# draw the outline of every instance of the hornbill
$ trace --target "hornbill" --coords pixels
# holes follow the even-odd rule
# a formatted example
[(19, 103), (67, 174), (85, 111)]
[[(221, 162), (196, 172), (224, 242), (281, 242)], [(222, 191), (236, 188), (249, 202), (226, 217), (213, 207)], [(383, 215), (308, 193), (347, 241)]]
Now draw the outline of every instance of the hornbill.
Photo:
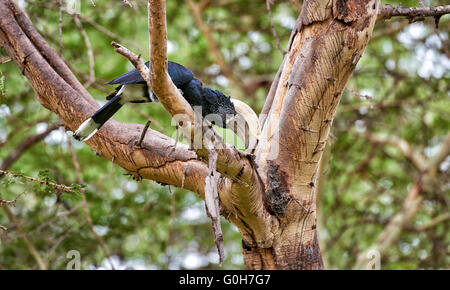
[[(183, 96), (192, 107), (197, 106), (201, 106), (202, 110), (202, 117), (209, 119), (219, 127), (230, 128), (244, 141), (248, 150), (254, 149), (260, 132), (258, 119), (255, 113), (248, 105), (241, 101), (225, 96), (222, 92), (205, 87), (199, 79), (195, 77), (192, 71), (177, 63), (168, 61), (168, 74), (177, 88), (181, 91)], [(102, 107), (94, 113), (95, 114), (81, 124), (74, 134), (75, 139), (81, 141), (86, 141), (96, 133), (98, 129), (120, 109), (127, 102), (137, 103), (148, 102), (159, 102), (157, 96), (150, 91), (145, 81), (136, 68), (126, 73), (105, 84), (110, 85), (119, 85), (114, 93), (110, 94), (107, 98), (108, 102)], [(149, 68), (149, 61), (144, 64)]]

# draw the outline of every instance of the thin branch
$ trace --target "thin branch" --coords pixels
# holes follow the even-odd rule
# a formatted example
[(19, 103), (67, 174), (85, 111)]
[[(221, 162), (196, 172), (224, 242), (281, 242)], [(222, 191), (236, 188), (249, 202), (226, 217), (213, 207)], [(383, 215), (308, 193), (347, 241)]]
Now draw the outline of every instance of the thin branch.
[(141, 147), (142, 143), (142, 141), (143, 141), (147, 131), (152, 121), (151, 120), (147, 120), (146, 125), (145, 125), (143, 130), (142, 131), (140, 138), (137, 144), (135, 144), (139, 147)]
[(450, 212), (447, 212), (443, 214), (438, 216), (430, 221), (430, 222), (424, 225), (415, 227), (413, 230), (421, 232), (426, 231), (439, 225), (449, 220), (450, 218)]
[(40, 179), (27, 176), (17, 173), (6, 170), (1, 170), (0, 168), (0, 176), (5, 175), (11, 176), (17, 178), (22, 178), (30, 182), (37, 183), (41, 185), (45, 185), (50, 187), (54, 189), (55, 191), (60, 192), (71, 192), (75, 189), (74, 188), (63, 184), (59, 184), (46, 180), (42, 180)]
[(94, 55), (91, 43), (87, 34), (79, 18), (78, 14), (73, 14), (73, 18), (75, 22), (77, 27), (80, 31), (81, 35), (83, 39), (87, 50), (89, 62), (89, 79), (84, 85), (86, 88), (96, 81), (95, 72), (95, 62)]
[(9, 206), (15, 206), (19, 198), (27, 192), (25, 191), (21, 193), (12, 200), (5, 200), (0, 197), (0, 207), (4, 205)]
[(133, 6), (128, 0), (122, 0), (124, 6), (125, 5), (126, 5), (130, 7), (134, 7)]
[(140, 49), (140, 48), (139, 44), (131, 40), (124, 38), (121, 36), (112, 32), (106, 28), (100, 25), (96, 22), (83, 15), (79, 15), (80, 20), (90, 25), (95, 29), (100, 32), (111, 38), (131, 46), (136, 49)]
[(435, 25), (434, 29), (435, 33), (440, 41), (441, 43), (441, 49), (447, 57), (449, 60), (450, 58), (450, 53), (449, 48), (448, 41), (445, 40), (441, 35), (437, 27)]
[(58, 26), (59, 38), (59, 55), (62, 56), (63, 47), (62, 40), (62, 23), (63, 5), (63, 0), (59, 0), (59, 22)]
[[(83, 199), (83, 206), (85, 217), (90, 229), (100, 246), (112, 269), (114, 270), (114, 266), (101, 236), (95, 231), (92, 219), (89, 208), (87, 202), (86, 194), (84, 189), (80, 189), (80, 193)], [(70, 139), (68, 139), (67, 142), (76, 174), (77, 181), (80, 185), (84, 183), (82, 178), (80, 165), (77, 158), (75, 150), (74, 150)]]
[(205, 37), (207, 39), (210, 50), (214, 58), (216, 64), (220, 67), (221, 71), (227, 78), (231, 78), (231, 72), (227, 66), (218, 46), (212, 35), (212, 32), (210, 28), (203, 20), (201, 15), (202, 11), (200, 5), (196, 3), (192, 0), (186, 0), (188, 7), (191, 12), (195, 22), (197, 26)]
[(114, 51), (126, 57), (137, 69), (147, 83), (147, 84), (151, 84), (152, 82), (148, 72), (150, 72), (149, 68), (145, 66), (141, 59), (141, 56), (139, 55), (134, 54), (133, 52), (117, 43), (113, 41), (111, 45), (115, 48)]
[(410, 223), (418, 211), (423, 198), (419, 194), (422, 187), (422, 174), (419, 175), (414, 182), (404, 202), (401, 210), (391, 218), (388, 224), (379, 235), (375, 244), (365, 251), (358, 255), (355, 267), (357, 269), (366, 269), (369, 264), (370, 257), (369, 253), (375, 250), (379, 253), (380, 257), (383, 257), (389, 250), (397, 240), (404, 227)]
[(0, 59), (0, 64), (6, 63), (12, 60), (11, 59), (11, 58), (7, 56), (1, 56)]
[(25, 233), (23, 233), (20, 223), (17, 220), (13, 212), (8, 207), (4, 207), (4, 209), (9, 219), (16, 227), (18, 235), (21, 237), (24, 242), (26, 247), (30, 253), (36, 261), (40, 270), (47, 270), (48, 267), (47, 264), (42, 258), (38, 251), (31, 242), (30, 242)]
[(378, 17), (381, 18), (389, 19), (393, 17), (399, 16), (406, 17), (411, 21), (409, 22), (422, 21), (426, 17), (434, 17), (438, 19), (443, 15), (450, 13), (450, 5), (439, 6), (431, 7), (412, 7), (392, 6), (388, 4), (381, 6), (378, 12)]
[(243, 85), (241, 81), (235, 78), (230, 68), (226, 63), (222, 54), (213, 36), (213, 32), (211, 28), (204, 21), (202, 17), (202, 11), (204, 7), (201, 3), (197, 3), (192, 0), (186, 0), (188, 7), (191, 12), (197, 27), (198, 27), (206, 39), (211, 53), (214, 59), (214, 62), (218, 65), (220, 69), (222, 74), (230, 81), (232, 87), (238, 88), (242, 88)]
[(279, 38), (276, 31), (273, 21), (273, 17), (271, 9), (271, 3), (272, 5), (274, 0), (266, 0), (266, 4), (268, 15), (269, 13), (270, 25), (271, 25), (272, 33), (276, 41), (277, 46), (280, 51), (283, 55), (287, 54), (287, 51), (282, 48), (280, 42)]
[(52, 132), (61, 126), (61, 124), (57, 124), (50, 126), (43, 132), (39, 134), (33, 135), (27, 138), (19, 144), (13, 152), (12, 152), (5, 158), (0, 166), (0, 170), (5, 170), (10, 167), (12, 163), (13, 163), (28, 149), (37, 143), (42, 140)]
[(394, 137), (382, 136), (382, 135), (366, 133), (364, 136), (371, 142), (375, 144), (379, 144), (388, 145), (395, 147), (407, 158), (411, 160), (418, 170), (421, 171), (425, 170), (426, 163), (427, 159), (421, 153), (416, 151), (407, 141), (400, 138)]

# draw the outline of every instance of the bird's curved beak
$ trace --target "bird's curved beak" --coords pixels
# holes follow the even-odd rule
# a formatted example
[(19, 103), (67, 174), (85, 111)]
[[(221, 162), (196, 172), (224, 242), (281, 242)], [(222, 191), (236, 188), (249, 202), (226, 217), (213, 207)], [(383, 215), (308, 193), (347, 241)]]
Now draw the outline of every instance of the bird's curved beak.
[(248, 152), (252, 152), (256, 147), (260, 134), (260, 128), (258, 118), (255, 112), (245, 103), (239, 100), (235, 99), (231, 99), (232, 103), (233, 103), (237, 113), (234, 118), (227, 120), (227, 127), (233, 130), (239, 138), (240, 138), (244, 141), (246, 150)]

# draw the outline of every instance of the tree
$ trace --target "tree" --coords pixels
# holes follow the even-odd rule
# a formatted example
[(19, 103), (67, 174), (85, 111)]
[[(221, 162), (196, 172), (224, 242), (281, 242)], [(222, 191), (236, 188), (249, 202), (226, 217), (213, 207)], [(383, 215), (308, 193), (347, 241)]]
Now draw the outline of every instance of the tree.
[[(250, 269), (322, 269), (324, 266), (317, 236), (316, 196), (324, 153), (335, 114), (344, 89), (371, 37), (377, 17), (406, 16), (412, 19), (428, 16), (439, 17), (449, 12), (450, 7), (406, 9), (380, 5), (379, 0), (323, 1), (305, 1), (287, 45), (287, 52), (272, 83), (260, 115), (261, 135), (254, 156), (240, 151), (224, 142), (218, 133), (203, 125), (204, 132), (210, 132), (215, 138), (211, 141), (221, 144), (220, 149), (212, 150), (206, 141), (201, 148), (193, 150), (182, 144), (174, 145), (175, 141), (152, 129), (148, 130), (140, 146), (134, 145), (141, 137), (143, 126), (110, 121), (87, 143), (95, 153), (120, 166), (137, 179), (149, 179), (187, 189), (197, 193), (203, 199), (210, 194), (205, 188), (205, 182), (214, 172), (220, 173), (220, 178), (211, 180), (217, 187), (220, 200), (220, 213), (239, 229), (242, 239), (242, 249), (246, 267)], [(14, 1), (4, 0), (0, 4), (0, 42), (11, 58), (31, 83), (39, 101), (44, 107), (58, 115), (66, 129), (72, 131), (97, 109), (97, 104), (60, 57), (43, 38)], [(149, 1), (149, 19), (151, 62), (150, 74), (142, 65), (139, 58), (121, 46), (115, 45), (117, 51), (127, 56), (141, 72), (166, 109), (173, 116), (183, 113), (192, 123), (194, 119), (193, 111), (174, 88), (166, 74), (167, 64), (165, 1)], [(449, 142), (445, 141), (441, 155), (422, 170), (424, 174), (437, 167), (448, 154)], [(221, 70), (232, 79), (228, 68), (210, 39), (210, 45)], [(202, 25), (200, 14), (194, 12), (198, 26), (208, 36), (208, 28)], [(419, 176), (413, 197), (420, 191), (423, 175)], [(200, 4), (188, 0), (191, 11), (196, 12)], [(191, 128), (186, 128), (185, 135), (192, 134)], [(220, 236), (215, 237), (220, 245)]]

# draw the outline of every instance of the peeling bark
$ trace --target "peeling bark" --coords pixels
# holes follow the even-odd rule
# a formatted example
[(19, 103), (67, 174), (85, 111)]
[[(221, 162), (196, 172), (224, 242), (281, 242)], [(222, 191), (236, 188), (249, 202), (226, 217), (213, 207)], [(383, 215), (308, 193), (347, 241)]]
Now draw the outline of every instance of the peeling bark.
[(220, 174), (216, 172), (217, 156), (217, 152), (212, 148), (209, 152), (209, 173), (205, 181), (205, 204), (207, 215), (211, 218), (213, 231), (215, 238), (214, 240), (218, 250), (219, 256), (219, 264), (222, 265), (224, 258), (224, 250), (222, 229), (220, 223), (219, 196), (217, 190), (218, 186), (218, 182)]

